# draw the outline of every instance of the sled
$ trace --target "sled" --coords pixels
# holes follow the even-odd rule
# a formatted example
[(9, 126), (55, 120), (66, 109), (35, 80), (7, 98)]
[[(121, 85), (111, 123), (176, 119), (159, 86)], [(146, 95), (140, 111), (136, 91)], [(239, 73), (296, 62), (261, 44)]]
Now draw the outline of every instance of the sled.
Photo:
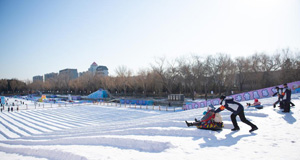
[(259, 109), (263, 109), (263, 105), (256, 105), (254, 106), (247, 106), (249, 107), (253, 107)]
[(204, 129), (217, 131), (215, 130), (223, 130), (221, 129), (225, 126), (223, 126), (223, 122), (217, 122), (211, 121), (207, 123), (201, 123), (195, 127), (199, 128), (197, 129)]
[[(224, 127), (223, 124), (221, 116), (219, 114), (219, 117), (215, 117), (216, 114), (215, 114), (213, 109), (212, 109), (207, 112), (203, 112), (206, 114), (200, 119), (202, 120), (198, 121), (196, 120), (195, 122), (191, 123), (186, 122), (187, 124), (187, 126), (195, 126), (199, 129), (213, 130), (215, 131), (220, 130)], [(216, 121), (214, 120), (217, 119)], [(219, 122), (216, 122), (217, 121)]]

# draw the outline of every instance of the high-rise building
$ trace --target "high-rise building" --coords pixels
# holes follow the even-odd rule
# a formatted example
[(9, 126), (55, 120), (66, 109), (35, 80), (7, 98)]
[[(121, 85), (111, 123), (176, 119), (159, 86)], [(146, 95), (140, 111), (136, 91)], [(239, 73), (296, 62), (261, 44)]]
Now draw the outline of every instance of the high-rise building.
[(55, 78), (58, 76), (58, 73), (56, 73), (52, 72), (52, 73), (45, 74), (44, 77), (45, 81)]
[(60, 70), (59, 72), (59, 76), (67, 76), (65, 77), (70, 79), (68, 80), (70, 80), (78, 78), (78, 74), (77, 69), (63, 69), (65, 70)]
[(35, 82), (39, 81), (43, 82), (43, 76), (38, 75), (33, 77), (33, 82)]

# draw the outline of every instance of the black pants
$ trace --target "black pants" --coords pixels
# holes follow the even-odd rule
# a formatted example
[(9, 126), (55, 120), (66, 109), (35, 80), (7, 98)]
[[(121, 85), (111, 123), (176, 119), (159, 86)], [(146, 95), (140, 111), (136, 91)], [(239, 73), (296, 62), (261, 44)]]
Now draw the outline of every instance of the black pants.
[(290, 101), (289, 100), (285, 100), (283, 101), (284, 107), (284, 111), (286, 112), (290, 112)]
[(274, 107), (279, 103), (280, 103), (280, 99), (278, 99), (274, 104), (273, 103)]
[(236, 120), (236, 116), (238, 115), (240, 118), (240, 120), (253, 128), (257, 126), (255, 125), (246, 119), (244, 112), (244, 110), (243, 110), (238, 114), (237, 115), (235, 114), (231, 114), (231, 120), (233, 124), (234, 128), (239, 128), (239, 127)]

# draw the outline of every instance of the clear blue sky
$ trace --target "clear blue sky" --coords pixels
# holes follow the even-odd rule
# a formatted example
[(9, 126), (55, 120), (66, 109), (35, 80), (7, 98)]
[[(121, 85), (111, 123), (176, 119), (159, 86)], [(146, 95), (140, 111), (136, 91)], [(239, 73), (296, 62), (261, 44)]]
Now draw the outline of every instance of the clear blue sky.
[(220, 53), (219, 52), (230, 54), (232, 57), (250, 55), (256, 52), (266, 52), (272, 54), (275, 50), (288, 47), (293, 50), (300, 50), (300, 0), (295, 0), (0, 0), (0, 78), (16, 78), (21, 80), (32, 79), (33, 76), (57, 71), (67, 68), (76, 68), (79, 72), (86, 71), (94, 61), (99, 65), (106, 65), (112, 75), (118, 66), (124, 65), (136, 72), (142, 68), (148, 68), (154, 61), (154, 57), (164, 56), (171, 59), (187, 55), (195, 54), (199, 55)]

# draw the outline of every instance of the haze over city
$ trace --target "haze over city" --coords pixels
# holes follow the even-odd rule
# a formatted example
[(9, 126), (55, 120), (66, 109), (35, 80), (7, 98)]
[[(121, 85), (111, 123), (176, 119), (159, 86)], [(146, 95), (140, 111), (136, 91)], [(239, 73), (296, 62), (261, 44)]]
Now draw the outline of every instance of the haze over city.
[(300, 1), (296, 0), (217, 0), (213, 1), (195, 0), (188, 1), (172, 0), (148, 0), (140, 1), (136, 0), (124, 1), (113, 0), (107, 1), (89, 0), (85, 1), (77, 0), (58, 0), (46, 1), (32, 0), (22, 1), (0, 0), (0, 57), (1, 61), (0, 78), (16, 78), (20, 80), (32, 79), (34, 75), (42, 75), (68, 68), (78, 69), (78, 72), (86, 71), (93, 62), (108, 67), (110, 75), (114, 75), (115, 69), (119, 66), (126, 66), (136, 72), (140, 69), (149, 67), (156, 57), (164, 56), (169, 59), (190, 55), (203, 55), (221, 53), (229, 54), (233, 57), (242, 56), (248, 56), (257, 52), (272, 54), (278, 49), (289, 48), (294, 51), (299, 51), (300, 37)]

